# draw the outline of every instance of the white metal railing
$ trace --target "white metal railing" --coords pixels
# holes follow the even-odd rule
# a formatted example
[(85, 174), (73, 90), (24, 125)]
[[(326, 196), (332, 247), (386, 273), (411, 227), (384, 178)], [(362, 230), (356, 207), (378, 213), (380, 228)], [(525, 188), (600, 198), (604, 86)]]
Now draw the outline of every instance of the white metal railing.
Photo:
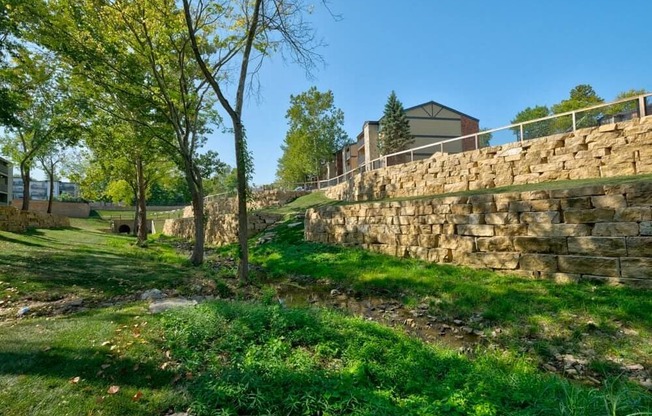
[[(566, 132), (575, 131), (579, 128), (593, 127), (605, 123), (601, 120), (607, 119), (609, 123), (627, 120), (635, 116), (640, 117), (652, 114), (652, 93), (641, 95), (607, 103), (527, 121), (458, 137), (386, 155), (362, 164), (355, 169), (333, 178), (298, 185), (306, 190), (321, 189), (336, 185), (346, 181), (356, 174), (398, 164), (411, 162), (422, 159), (424, 154), (431, 155), (438, 151), (444, 153), (447, 144), (450, 150), (452, 144), (461, 144), (465, 140), (473, 139), (474, 150), (489, 145), (483, 142), (483, 138), (489, 139), (496, 133), (511, 131), (519, 142), (549, 135)], [(597, 111), (611, 107), (615, 113)], [(534, 128), (537, 124), (546, 123), (538, 128)]]

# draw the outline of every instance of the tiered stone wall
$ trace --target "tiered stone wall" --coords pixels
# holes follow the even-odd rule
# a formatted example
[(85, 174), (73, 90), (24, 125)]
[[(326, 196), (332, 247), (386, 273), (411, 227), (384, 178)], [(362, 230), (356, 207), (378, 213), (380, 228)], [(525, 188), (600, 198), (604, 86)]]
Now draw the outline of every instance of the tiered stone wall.
[[(90, 206), (88, 203), (80, 202), (65, 202), (53, 201), (52, 210), (52, 214), (74, 218), (88, 218), (90, 214)], [(47, 213), (48, 201), (40, 200), (29, 200), (29, 210), (42, 213)], [(14, 199), (12, 202), (12, 206), (18, 209), (22, 208), (22, 199)]]
[(340, 200), (355, 201), (438, 194), (558, 180), (608, 177), (646, 173), (652, 173), (652, 115), (641, 119), (636, 118), (630, 121), (598, 127), (501, 146), (491, 147), (455, 154), (436, 153), (429, 159), (398, 165), (363, 173), (346, 182), (325, 190), (326, 196)]
[[(207, 219), (205, 238), (205, 243), (220, 246), (237, 242), (238, 225), (237, 212), (237, 197), (220, 197), (205, 203), (205, 212)], [(254, 192), (252, 196), (252, 200), (248, 202), (248, 210), (253, 211), (264, 208), (281, 206), (309, 192), (302, 191), (266, 190)], [(188, 206), (184, 210), (182, 219), (166, 219), (162, 232), (163, 234), (188, 239), (194, 239), (194, 218), (192, 206)], [(248, 235), (252, 236), (266, 229), (278, 221), (282, 216), (274, 214), (263, 214), (255, 212), (250, 212), (248, 220)]]
[(563, 190), (485, 194), (470, 196), (445, 197), (423, 200), (332, 206), (309, 210), (306, 215), (305, 236), (307, 240), (361, 247), (374, 251), (402, 257), (409, 256), (440, 263), (453, 263), (516, 273), (535, 278), (548, 278), (565, 281), (584, 279), (608, 280), (652, 287), (652, 182), (634, 184), (594, 186)]
[[(308, 193), (307, 191), (268, 190), (256, 191), (252, 193), (251, 199), (247, 204), (248, 211), (253, 211), (265, 208), (274, 207), (279, 207), (288, 203), (295, 199)], [(205, 211), (208, 216), (220, 215), (227, 213), (236, 213), (238, 209), (238, 199), (236, 195), (235, 197), (218, 197), (205, 203)], [(186, 206), (183, 212), (183, 218), (190, 218), (194, 216), (192, 206)]]
[[(238, 223), (237, 214), (223, 214), (209, 216), (207, 221), (205, 235), (205, 243), (220, 246), (237, 242), (238, 236)], [(168, 219), (165, 222), (162, 234), (193, 240), (195, 228), (193, 218), (184, 218), (180, 219)], [(248, 219), (248, 233), (250, 237), (266, 229), (280, 219), (281, 215), (254, 213), (250, 213)]]
[(23, 232), (30, 228), (49, 228), (70, 227), (70, 220), (66, 217), (50, 214), (45, 214), (38, 212), (29, 211), (25, 212), (9, 206), (0, 206), (0, 231), (19, 232)]

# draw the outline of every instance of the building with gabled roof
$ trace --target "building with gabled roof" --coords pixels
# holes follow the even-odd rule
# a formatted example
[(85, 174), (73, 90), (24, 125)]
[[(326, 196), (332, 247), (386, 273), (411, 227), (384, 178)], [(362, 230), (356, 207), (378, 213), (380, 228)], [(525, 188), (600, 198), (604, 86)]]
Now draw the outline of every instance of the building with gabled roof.
[[(434, 101), (429, 101), (424, 103), (405, 109), (406, 114), (414, 140), (408, 149), (414, 149), (423, 146), (479, 132), (479, 119), (466, 114)], [(357, 146), (358, 150), (357, 165), (361, 166), (380, 157), (378, 149), (378, 138), (380, 121), (366, 121), (363, 125), (362, 131), (357, 135)], [(454, 153), (475, 149), (475, 140), (472, 138), (453, 143), (443, 144), (443, 152)], [(442, 150), (439, 146), (417, 151), (414, 155), (415, 160), (427, 158), (436, 152)]]

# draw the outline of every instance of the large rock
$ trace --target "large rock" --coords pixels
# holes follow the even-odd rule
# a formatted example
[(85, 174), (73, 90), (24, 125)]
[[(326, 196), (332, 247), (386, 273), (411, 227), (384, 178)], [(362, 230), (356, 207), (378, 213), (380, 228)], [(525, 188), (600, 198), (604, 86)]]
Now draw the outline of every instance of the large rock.
[(162, 299), (153, 301), (150, 305), (149, 308), (150, 313), (156, 314), (172, 309), (195, 306), (197, 305), (197, 301), (183, 298), (170, 298), (166, 299)]

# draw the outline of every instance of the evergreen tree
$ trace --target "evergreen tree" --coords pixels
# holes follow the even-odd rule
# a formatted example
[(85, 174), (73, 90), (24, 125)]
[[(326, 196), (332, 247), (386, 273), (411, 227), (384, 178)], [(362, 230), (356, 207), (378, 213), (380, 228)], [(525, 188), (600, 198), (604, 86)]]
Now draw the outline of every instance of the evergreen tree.
[(378, 144), (378, 148), (381, 155), (386, 155), (403, 150), (415, 140), (411, 134), (409, 124), (402, 104), (398, 99), (394, 91), (392, 91), (385, 106), (383, 118), (380, 121), (380, 127)]

